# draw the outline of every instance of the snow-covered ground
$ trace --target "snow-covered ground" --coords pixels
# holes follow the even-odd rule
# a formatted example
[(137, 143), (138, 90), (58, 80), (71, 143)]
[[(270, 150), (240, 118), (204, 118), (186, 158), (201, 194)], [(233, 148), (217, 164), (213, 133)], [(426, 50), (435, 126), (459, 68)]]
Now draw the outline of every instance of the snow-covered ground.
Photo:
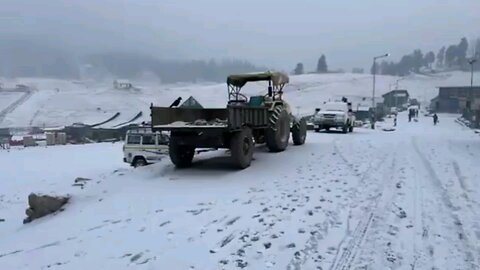
[[(227, 89), (225, 84), (188, 84), (162, 85), (157, 82), (149, 82), (141, 81), (132, 83), (137, 90), (114, 90), (111, 82), (70, 81), (49, 79), (20, 78), (14, 80), (2, 79), (5, 87), (20, 83), (30, 86), (36, 90), (29, 99), (9, 113), (5, 117), (0, 123), (0, 127), (25, 127), (30, 126), (51, 127), (67, 125), (77, 122), (89, 124), (101, 122), (109, 118), (118, 112), (120, 116), (116, 119), (116, 123), (124, 122), (134, 117), (138, 112), (143, 111), (143, 118), (138, 120), (148, 120), (150, 104), (167, 106), (180, 95), (185, 100), (192, 95), (205, 107), (224, 107), (227, 99)], [(372, 76), (368, 74), (314, 74), (291, 76), (291, 83), (285, 88), (285, 97), (290, 103), (294, 111), (304, 114), (311, 114), (319, 103), (343, 95), (350, 95), (371, 97), (372, 81)], [(469, 83), (470, 74), (461, 72), (449, 72), (431, 76), (411, 75), (399, 82), (399, 87), (408, 90), (413, 98), (417, 98), (421, 101), (428, 101), (437, 95), (438, 91), (435, 87), (446, 85), (465, 85)], [(380, 96), (389, 90), (399, 78), (390, 76), (377, 76), (377, 101), (381, 100)], [(266, 83), (249, 83), (245, 88), (245, 94), (266, 94)], [(0, 94), (0, 111), (11, 103)]]
[[(431, 118), (420, 117), (419, 122), (408, 123), (407, 115), (400, 115), (396, 131), (357, 129), (351, 134), (309, 132), (305, 146), (288, 146), (287, 152), (269, 153), (263, 146), (256, 149), (251, 167), (241, 171), (230, 169), (224, 151), (200, 154), (192, 168), (177, 171), (167, 159), (157, 164), (133, 170), (122, 162), (121, 143), (26, 148), (0, 152), (1, 173), (0, 178), (0, 215), (5, 221), (0, 223), (0, 269), (297, 269), (480, 269), (480, 233), (479, 216), (480, 180), (480, 137), (472, 131), (457, 124), (453, 115), (440, 115), (440, 124), (434, 127)], [(28, 192), (69, 194), (73, 197), (63, 212), (22, 225)], [(92, 178), (83, 189), (72, 185), (76, 177)], [(391, 123), (378, 123), (386, 128)]]

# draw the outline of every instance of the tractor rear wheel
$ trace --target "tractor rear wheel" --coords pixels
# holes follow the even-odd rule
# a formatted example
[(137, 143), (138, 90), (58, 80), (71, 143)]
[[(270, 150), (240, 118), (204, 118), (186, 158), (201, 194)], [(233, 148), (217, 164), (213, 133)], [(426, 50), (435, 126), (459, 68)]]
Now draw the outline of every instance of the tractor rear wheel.
[(244, 169), (250, 166), (253, 155), (254, 145), (252, 133), (251, 129), (245, 126), (241, 131), (234, 134), (231, 140), (230, 144), (231, 156), (234, 163), (236, 167), (240, 169)]
[(285, 150), (288, 145), (290, 134), (290, 117), (285, 109), (279, 108), (278, 116), (272, 115), (277, 117), (277, 121), (274, 121), (273, 125), (266, 130), (266, 142), (267, 146), (271, 152), (280, 152)]
[(174, 136), (170, 138), (169, 145), (169, 155), (172, 162), (177, 168), (183, 168), (188, 167), (192, 164), (193, 156), (194, 158), (195, 149), (193, 146), (183, 145), (178, 144), (177, 140)]
[(292, 138), (294, 145), (303, 145), (305, 142), (306, 137), (307, 133), (307, 124), (305, 119), (303, 117), (299, 122), (299, 123), (294, 125), (292, 129)]

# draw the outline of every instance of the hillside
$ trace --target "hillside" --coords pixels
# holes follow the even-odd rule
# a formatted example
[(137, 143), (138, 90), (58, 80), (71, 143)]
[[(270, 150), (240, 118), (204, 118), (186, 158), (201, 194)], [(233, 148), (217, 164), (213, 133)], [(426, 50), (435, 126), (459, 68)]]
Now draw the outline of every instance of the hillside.
[[(167, 106), (180, 95), (184, 100), (192, 95), (205, 107), (224, 107), (227, 97), (225, 84), (184, 84), (162, 85), (157, 82), (139, 81), (132, 83), (138, 89), (132, 90), (114, 90), (111, 82), (100, 83), (96, 82), (30, 78), (22, 78), (13, 80), (1, 80), (5, 88), (19, 83), (28, 85), (35, 89), (34, 94), (12, 111), (5, 116), (4, 120), (0, 123), (0, 127), (53, 126), (68, 125), (77, 122), (81, 122), (89, 124), (99, 122), (109, 118), (119, 111), (120, 115), (114, 123), (127, 121), (136, 115), (139, 111), (143, 111), (143, 120), (148, 120), (150, 103)], [(347, 74), (313, 74), (292, 76), (290, 85), (285, 88), (285, 95), (294, 110), (304, 114), (312, 112), (321, 102), (337, 98), (342, 95), (371, 96), (372, 86), (372, 77), (368, 74)], [(435, 87), (445, 85), (465, 85), (469, 83), (470, 74), (461, 72), (440, 73), (434, 76), (412, 75), (399, 82), (399, 86), (408, 90), (411, 96), (427, 102), (436, 95), (437, 91)], [(395, 83), (398, 77), (388, 76), (377, 76), (377, 97), (388, 91), (391, 84)], [(266, 83), (253, 83), (245, 87), (245, 93), (252, 94), (265, 93)], [(12, 99), (12, 93), (0, 93), (0, 111), (11, 104), (8, 100)]]

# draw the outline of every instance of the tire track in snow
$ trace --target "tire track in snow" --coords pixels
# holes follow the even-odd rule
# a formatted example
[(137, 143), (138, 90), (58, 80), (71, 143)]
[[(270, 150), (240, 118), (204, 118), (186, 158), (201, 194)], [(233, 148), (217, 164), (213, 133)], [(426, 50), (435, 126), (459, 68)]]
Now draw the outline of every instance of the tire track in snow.
[(4, 110), (0, 111), (0, 123), (3, 122), (3, 121), (8, 114), (12, 112), (18, 107), (22, 105), (24, 103), (33, 95), (34, 91), (35, 90), (29, 89), (22, 91), (19, 92), (24, 92), (24, 96), (23, 94), (21, 97), (11, 104), (6, 108)]
[[(332, 270), (343, 270), (350, 269), (355, 262), (358, 253), (361, 248), (363, 243), (367, 236), (372, 223), (379, 214), (380, 208), (386, 208), (379, 206), (384, 206), (388, 204), (388, 202), (382, 202), (385, 200), (384, 195), (385, 186), (389, 179), (382, 179), (376, 195), (366, 208), (370, 209), (367, 213), (363, 214), (363, 218), (358, 222), (353, 233), (347, 232), (344, 238), (340, 241), (334, 261), (330, 268)], [(392, 159), (391, 164), (389, 167), (392, 171), (395, 165), (395, 157), (390, 154), (390, 152), (386, 152), (383, 156), (377, 159), (375, 165), (371, 162), (363, 174), (360, 175), (358, 184), (356, 188), (357, 192), (361, 186), (366, 185), (365, 180), (372, 178), (372, 174), (384, 168), (389, 163), (384, 161), (390, 158)], [(342, 159), (348, 164), (351, 169), (355, 172), (352, 163), (347, 160), (343, 155), (339, 154)], [(335, 150), (340, 153), (339, 147), (335, 144)], [(358, 199), (355, 196), (354, 200)]]
[(430, 162), (422, 152), (418, 146), (416, 139), (412, 138), (413, 147), (416, 153), (423, 164), (423, 166), (430, 177), (428, 177), (433, 186), (436, 188), (439, 194), (441, 201), (446, 207), (449, 211), (448, 214), (452, 220), (454, 225), (453, 230), (455, 230), (456, 235), (459, 241), (463, 247), (463, 250), (457, 250), (463, 254), (465, 258), (465, 262), (469, 264), (469, 269), (478, 269), (478, 265), (476, 264), (476, 260), (472, 252), (476, 250), (473, 246), (468, 239), (464, 226), (459, 217), (455, 212), (456, 210), (448, 194), (447, 189), (443, 186), (441, 181)]
[[(304, 248), (297, 253), (298, 256), (294, 257), (287, 266), (287, 269), (292, 269), (297, 270), (302, 269), (302, 267), (307, 261), (310, 256), (315, 253), (318, 253), (319, 242), (326, 238), (330, 230), (338, 220), (338, 218), (334, 218), (334, 220), (329, 219), (324, 221), (323, 223), (318, 223), (314, 225), (315, 231), (307, 240)], [(335, 164), (339, 164), (340, 166), (345, 167), (346, 171), (350, 171), (350, 175), (354, 177), (358, 174), (351, 162), (349, 162), (341, 152), (336, 144), (335, 140), (333, 144), (332, 155), (338, 159)], [(367, 174), (371, 173), (372, 165), (371, 163), (366, 172), (362, 173), (362, 179), (366, 178)], [(356, 230), (362, 230), (362, 226), (357, 226)], [(337, 252), (336, 257), (338, 254), (338, 247), (336, 247)], [(348, 220), (347, 223), (347, 232), (348, 230)], [(351, 196), (347, 197), (351, 200)]]

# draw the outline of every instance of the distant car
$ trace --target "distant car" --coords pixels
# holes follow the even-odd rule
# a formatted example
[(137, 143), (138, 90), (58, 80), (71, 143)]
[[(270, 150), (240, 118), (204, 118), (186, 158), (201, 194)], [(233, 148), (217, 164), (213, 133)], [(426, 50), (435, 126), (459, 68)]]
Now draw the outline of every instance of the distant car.
[(314, 130), (318, 132), (323, 129), (328, 131), (332, 128), (341, 129), (343, 133), (353, 132), (355, 120), (355, 117), (351, 108), (351, 103), (343, 102), (326, 102), (321, 110), (317, 109), (315, 114), (313, 118)]
[(123, 149), (124, 156), (123, 161), (134, 167), (144, 166), (150, 164), (160, 161), (163, 157), (168, 156), (168, 152), (169, 136), (166, 134), (158, 132), (154, 133), (149, 129), (144, 129), (140, 130), (129, 130), (127, 132)]

